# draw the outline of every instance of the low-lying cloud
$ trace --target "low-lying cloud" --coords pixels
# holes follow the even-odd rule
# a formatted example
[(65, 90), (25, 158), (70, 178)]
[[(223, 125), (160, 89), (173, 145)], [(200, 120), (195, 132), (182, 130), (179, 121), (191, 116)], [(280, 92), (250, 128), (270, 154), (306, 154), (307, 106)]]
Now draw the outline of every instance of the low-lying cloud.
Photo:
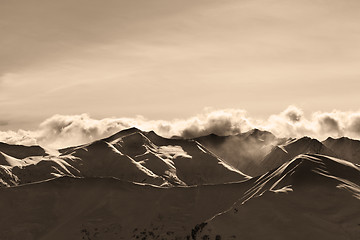
[(148, 132), (152, 130), (165, 137), (179, 136), (186, 138), (194, 138), (213, 133), (219, 135), (227, 135), (236, 134), (247, 131), (253, 128), (257, 128), (270, 131), (279, 137), (301, 137), (305, 135), (320, 139), (324, 139), (329, 136), (334, 137), (348, 136), (354, 138), (360, 138), (360, 112), (344, 112), (340, 111), (324, 112), (316, 112), (307, 117), (302, 110), (295, 106), (290, 106), (279, 114), (275, 114), (264, 120), (251, 118), (247, 115), (246, 111), (238, 109), (211, 110), (207, 110), (200, 114), (187, 119), (177, 119), (172, 121), (158, 120), (149, 120), (141, 116), (134, 118), (115, 118), (93, 119), (88, 114), (74, 115), (54, 115), (40, 124), (37, 131), (30, 131), (20, 130), (16, 132), (12, 131), (0, 132), (0, 141), (15, 144), (33, 145), (38, 144), (50, 147), (58, 148), (82, 144), (106, 137), (126, 128), (135, 127)]
[(38, 143), (37, 138), (38, 140), (38, 134), (37, 132), (21, 130), (17, 130), (19, 131), (0, 131), (0, 142), (4, 142), (10, 144), (29, 145), (27, 146), (39, 144)]

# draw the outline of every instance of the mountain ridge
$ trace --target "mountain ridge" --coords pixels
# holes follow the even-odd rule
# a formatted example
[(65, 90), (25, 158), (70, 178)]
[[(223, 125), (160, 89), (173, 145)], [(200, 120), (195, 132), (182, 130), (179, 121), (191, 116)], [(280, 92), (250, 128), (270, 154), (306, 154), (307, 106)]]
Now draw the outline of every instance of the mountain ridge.
[(261, 175), (279, 166), (300, 154), (311, 153), (316, 153), (339, 158), (358, 164), (360, 163), (360, 141), (343, 137), (338, 139), (330, 138), (322, 142), (309, 137), (290, 139), (278, 138), (269, 132), (255, 129), (239, 134), (227, 136), (219, 136), (211, 134), (195, 139), (167, 138), (160, 136), (153, 131), (146, 132), (136, 128), (130, 128), (118, 132), (108, 137), (87, 144), (59, 149), (59, 155), (53, 155), (40, 146), (25, 146), (0, 143), (0, 174), (0, 185), (9, 186), (21, 184), (48, 178), (52, 176), (61, 176), (65, 175), (83, 177), (112, 177), (141, 183), (146, 182), (157, 185), (193, 185), (240, 181)]
[(303, 239), (307, 236), (316, 239), (356, 239), (360, 233), (360, 168), (354, 164), (338, 159), (316, 154), (302, 154), (274, 170), (251, 180), (254, 184), (232, 207), (199, 224), (195, 230), (193, 239), (230, 239), (234, 236), (250, 239)]
[[(135, 128), (131, 128), (119, 132), (109, 137), (95, 141), (91, 143), (73, 147), (64, 148), (59, 150), (60, 156), (55, 156), (47, 155), (24, 158), (22, 161), (29, 163), (22, 168), (9, 168), (0, 172), (0, 177), (4, 186), (27, 183), (32, 180), (28, 177), (35, 174), (34, 181), (48, 178), (51, 176), (58, 176), (67, 175), (81, 177), (115, 177), (121, 179), (142, 183), (144, 182), (157, 185), (192, 185), (240, 181), (245, 180), (249, 177), (238, 170), (230, 167), (223, 161), (200, 144), (193, 140), (181, 139), (167, 139), (159, 136), (154, 132), (145, 132)], [(36, 169), (41, 167), (41, 171)]]
[[(360, 193), (360, 168), (354, 164), (338, 159), (316, 154), (303, 154), (264, 175), (243, 182), (185, 187), (180, 186), (171, 188), (128, 182), (113, 178), (77, 178), (66, 176), (20, 186), (0, 189), (1, 196), (0, 209), (3, 217), (0, 221), (0, 229), (4, 237), (10, 239), (26, 239), (30, 236), (36, 239), (48, 240), (89, 238), (110, 240), (121, 239), (196, 239), (232, 239), (233, 236), (250, 239), (296, 239), (302, 239), (309, 235), (318, 239), (346, 239), (355, 240), (360, 232), (358, 225), (360, 221), (360, 201), (354, 194), (354, 189)], [(8, 209), (10, 202), (14, 208)]]

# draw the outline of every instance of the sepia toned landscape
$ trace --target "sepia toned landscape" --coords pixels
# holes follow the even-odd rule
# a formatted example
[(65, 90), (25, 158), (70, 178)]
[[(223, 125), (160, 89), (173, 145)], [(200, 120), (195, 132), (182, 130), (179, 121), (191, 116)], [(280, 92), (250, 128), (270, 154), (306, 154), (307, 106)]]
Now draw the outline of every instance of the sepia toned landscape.
[(360, 0), (195, 0), (20, 0), (12, 1), (0, 0), (0, 240), (305, 240), (360, 240)]
[[(154, 132), (146, 132), (131, 127), (107, 138), (84, 145), (59, 149), (56, 156), (37, 146), (27, 147), (19, 145), (1, 144), (1, 187), (2, 236), (6, 239), (242, 239), (302, 239), (308, 236), (319, 239), (357, 239), (360, 233), (360, 175), (359, 158), (360, 141), (344, 138), (329, 138), (323, 142), (307, 137), (296, 139), (279, 139), (269, 132), (256, 129), (238, 135), (226, 136), (209, 135), (196, 139), (171, 139), (160, 137)], [(227, 152), (222, 150), (233, 147), (235, 140), (238, 151)]]

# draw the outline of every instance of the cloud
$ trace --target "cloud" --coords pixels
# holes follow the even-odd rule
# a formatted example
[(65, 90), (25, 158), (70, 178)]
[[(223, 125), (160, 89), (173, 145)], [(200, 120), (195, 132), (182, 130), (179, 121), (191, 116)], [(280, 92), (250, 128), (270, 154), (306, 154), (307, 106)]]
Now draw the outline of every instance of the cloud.
[(100, 120), (92, 119), (88, 114), (84, 114), (80, 115), (54, 115), (40, 124), (38, 142), (41, 144), (49, 144), (56, 147), (76, 145), (93, 141), (110, 135), (120, 130), (131, 127), (136, 124), (136, 120), (130, 119), (115, 119), (107, 118)]
[(354, 115), (350, 116), (349, 126), (348, 128), (350, 132), (355, 134), (356, 135), (360, 136), (360, 113), (356, 113), (358, 114), (352, 114)]
[(0, 131), (0, 141), (3, 142), (10, 144), (28, 145), (37, 145), (37, 138), (38, 136), (36, 132), (21, 130), (16, 131), (18, 132), (12, 131)]
[(243, 110), (222, 110), (207, 112), (185, 120), (175, 120), (171, 121), (155, 120), (148, 120), (141, 116), (134, 118), (106, 118), (98, 120), (91, 118), (88, 114), (76, 115), (55, 115), (41, 123), (39, 127), (37, 142), (41, 144), (48, 145), (55, 147), (68, 146), (80, 144), (89, 142), (106, 137), (126, 128), (135, 127), (145, 131), (149, 131), (153, 130), (159, 134), (166, 137), (177, 136), (181, 136), (187, 138), (193, 138), (214, 133), (218, 135), (227, 135), (240, 133), (243, 130), (249, 130), (251, 128)]
[(242, 110), (226, 109), (228, 110), (221, 110), (209, 112), (195, 117), (189, 120), (184, 122), (181, 127), (178, 126), (173, 129), (174, 132), (178, 132), (178, 136), (179, 135), (186, 138), (193, 138), (205, 135), (211, 134), (211, 133), (222, 136), (223, 135), (228, 135), (237, 134), (242, 132), (242, 130), (248, 130), (251, 128), (251, 124), (246, 116), (246, 112)]
[(337, 137), (346, 136), (354, 138), (360, 138), (360, 111), (351, 111), (345, 112), (336, 110), (329, 112), (316, 112), (310, 115), (310, 117), (305, 117), (303, 111), (295, 106), (291, 106), (279, 114), (270, 116), (266, 121), (260, 121), (260, 128), (262, 128), (272, 132), (279, 137), (297, 137), (308, 136), (320, 139), (321, 140), (330, 136), (333, 137)]
[(300, 109), (292, 105), (291, 105), (284, 111), (280, 114), (282, 115), (289, 119), (292, 122), (298, 122), (302, 119), (303, 115), (303, 111)]
[(354, 138), (360, 138), (360, 112), (343, 112), (339, 111), (325, 112), (316, 112), (307, 117), (304, 115), (303, 111), (295, 106), (291, 106), (278, 114), (275, 114), (266, 119), (255, 119), (248, 116), (245, 110), (237, 109), (232, 109), (214, 110), (208, 109), (197, 115), (187, 119), (176, 119), (171, 121), (159, 120), (150, 120), (140, 116), (133, 118), (111, 118), (95, 119), (86, 114), (76, 115), (55, 115), (47, 119), (41, 123), (36, 131), (28, 131), (20, 130), (16, 132), (12, 131), (0, 132), (0, 141), (15, 144), (31, 145), (36, 144), (57, 148), (82, 144), (106, 137), (124, 129), (135, 127), (148, 132), (152, 130), (165, 137), (180, 136), (186, 138), (194, 138), (213, 133), (219, 135), (227, 135), (236, 134), (247, 131), (253, 128), (257, 128), (269, 131), (280, 137), (301, 137), (305, 135), (317, 138), (321, 140), (329, 136), (335, 137), (346, 136)]
[(336, 119), (336, 117), (331, 115), (331, 114), (326, 113), (319, 116), (318, 117), (317, 121), (319, 125), (320, 129), (320, 132), (327, 134), (331, 133), (332, 134), (340, 135), (342, 131), (341, 130), (340, 124), (338, 119)]

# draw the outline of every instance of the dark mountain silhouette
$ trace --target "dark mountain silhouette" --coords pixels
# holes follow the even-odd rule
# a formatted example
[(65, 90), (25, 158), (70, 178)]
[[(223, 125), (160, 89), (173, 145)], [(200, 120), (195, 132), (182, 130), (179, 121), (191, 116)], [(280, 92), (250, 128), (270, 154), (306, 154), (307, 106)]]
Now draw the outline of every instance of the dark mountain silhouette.
[(360, 211), (360, 168), (346, 161), (321, 155), (306, 154), (299, 156), (277, 168), (263, 175), (243, 182), (200, 186), (167, 188), (126, 182), (112, 178), (84, 178), (62, 177), (37, 183), (0, 189), (0, 210), (2, 214), (0, 229), (3, 239), (40, 239), (44, 240), (71, 239), (104, 239), (108, 240), (123, 239), (244, 239), (303, 239), (307, 237), (318, 239), (357, 239), (359, 235)]
[(44, 149), (39, 146), (30, 146), (16, 145), (4, 143), (0, 142), (0, 152), (4, 153), (8, 155), (19, 159), (23, 159), (27, 157), (36, 156), (41, 156), (46, 155), (46, 153)]
[(108, 240), (129, 239), (175, 239), (180, 236), (182, 240), (191, 236), (191, 230), (194, 225), (230, 207), (243, 194), (247, 187), (245, 183), (201, 186), (164, 188), (147, 185), (141, 185), (110, 178), (81, 178), (61, 177), (59, 178), (38, 183), (0, 189), (0, 210), (2, 214), (0, 229), (2, 239), (40, 239), (44, 240), (83, 239), (104, 239)]
[(297, 157), (278, 168), (252, 180), (254, 184), (231, 208), (194, 227), (194, 239), (284, 239), (327, 239), (357, 239), (360, 234), (360, 168), (346, 161), (321, 155), (305, 154)]

